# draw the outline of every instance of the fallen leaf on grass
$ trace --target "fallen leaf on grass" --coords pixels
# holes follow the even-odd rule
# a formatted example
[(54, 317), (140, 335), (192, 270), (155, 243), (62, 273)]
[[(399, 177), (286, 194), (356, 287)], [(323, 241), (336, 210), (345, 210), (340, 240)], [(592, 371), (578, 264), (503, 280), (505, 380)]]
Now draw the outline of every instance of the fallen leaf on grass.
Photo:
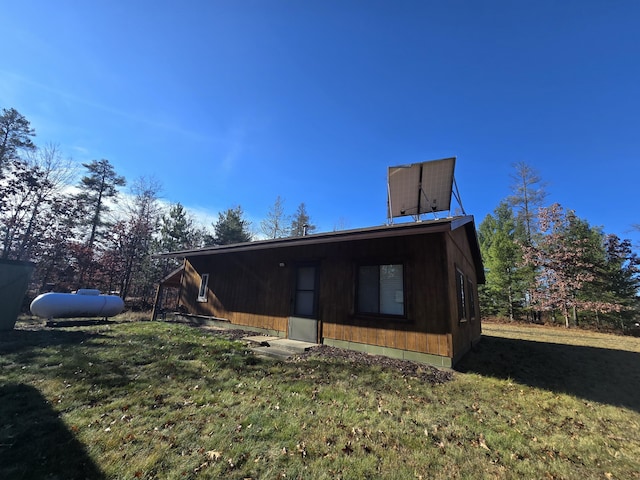
[(350, 442), (348, 442), (342, 450), (346, 455), (351, 455), (349, 454), (353, 453), (353, 449), (351, 446)]
[(221, 457), (222, 453), (218, 451), (215, 451), (211, 450), (206, 452), (206, 456), (211, 460), (216, 461)]
[(301, 442), (296, 445), (296, 446), (298, 453), (300, 453), (303, 459), (304, 458), (307, 456), (306, 447), (306, 446), (304, 442)]

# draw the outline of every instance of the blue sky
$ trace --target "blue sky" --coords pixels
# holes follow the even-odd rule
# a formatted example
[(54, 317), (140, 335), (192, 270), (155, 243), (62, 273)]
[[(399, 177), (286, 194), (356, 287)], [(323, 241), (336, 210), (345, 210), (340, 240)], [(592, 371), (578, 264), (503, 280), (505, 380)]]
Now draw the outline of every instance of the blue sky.
[(604, 230), (640, 242), (640, 233), (629, 232), (640, 220), (637, 185), (640, 174), (640, 1), (625, 1), (314, 1), (42, 1), (3, 2), (0, 18), (0, 108), (14, 107), (32, 122), (39, 144), (54, 142), (78, 163), (106, 157), (127, 180), (153, 175), (163, 186), (163, 198), (210, 215), (239, 204), (256, 225), (280, 194), (291, 213), (303, 201), (319, 231), (332, 231), (336, 225), (356, 228), (383, 224), (386, 220), (386, 167), (456, 155), (456, 178), (466, 212), (475, 215), (477, 224), (508, 195), (513, 162), (525, 161), (547, 182), (548, 203), (558, 202)]

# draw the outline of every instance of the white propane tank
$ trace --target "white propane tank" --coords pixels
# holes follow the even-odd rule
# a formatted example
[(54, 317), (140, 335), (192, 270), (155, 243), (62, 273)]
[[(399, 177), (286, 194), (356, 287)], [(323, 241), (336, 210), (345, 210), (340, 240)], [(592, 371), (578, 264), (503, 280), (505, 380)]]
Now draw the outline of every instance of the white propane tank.
[(99, 290), (91, 289), (81, 289), (74, 293), (55, 293), (51, 292), (40, 295), (33, 300), (30, 306), (32, 314), (42, 318), (50, 319), (55, 318), (92, 317), (110, 317), (121, 313), (124, 308), (124, 302), (119, 296), (113, 295), (101, 295)]

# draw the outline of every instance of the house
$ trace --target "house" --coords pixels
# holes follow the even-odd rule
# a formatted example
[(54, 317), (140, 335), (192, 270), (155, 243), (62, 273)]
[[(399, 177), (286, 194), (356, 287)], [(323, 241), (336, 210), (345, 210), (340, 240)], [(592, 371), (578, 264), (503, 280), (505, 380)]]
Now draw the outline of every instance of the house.
[[(438, 219), (237, 244), (166, 253), (160, 256), (185, 258), (183, 267), (165, 278), (160, 288), (178, 287), (178, 303), (172, 310), (183, 317), (295, 339), (451, 367), (481, 338), (481, 324), (477, 287), (485, 278), (473, 217), (467, 215)], [(154, 316), (160, 307), (158, 300)]]

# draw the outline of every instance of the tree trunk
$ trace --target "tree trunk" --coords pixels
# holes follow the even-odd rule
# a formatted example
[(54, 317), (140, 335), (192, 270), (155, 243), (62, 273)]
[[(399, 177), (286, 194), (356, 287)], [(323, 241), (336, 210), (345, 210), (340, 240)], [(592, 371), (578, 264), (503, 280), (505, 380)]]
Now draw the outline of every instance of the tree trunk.
[(510, 285), (508, 288), (509, 313), (509, 318), (512, 323), (514, 320), (513, 308), (512, 289)]

